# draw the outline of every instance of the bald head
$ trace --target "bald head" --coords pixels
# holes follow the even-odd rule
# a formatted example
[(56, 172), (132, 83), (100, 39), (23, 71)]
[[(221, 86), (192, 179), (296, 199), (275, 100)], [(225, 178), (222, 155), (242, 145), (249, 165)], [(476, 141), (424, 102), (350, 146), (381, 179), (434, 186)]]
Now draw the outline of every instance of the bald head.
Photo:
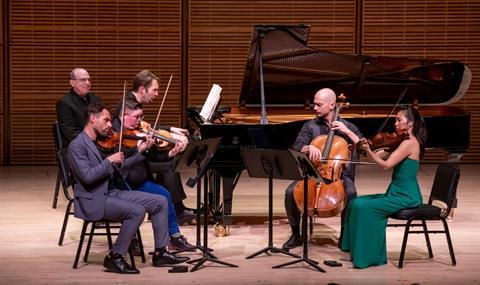
[(318, 117), (322, 118), (328, 121), (329, 120), (331, 119), (331, 114), (335, 107), (336, 100), (336, 96), (334, 91), (331, 89), (327, 88), (323, 88), (316, 93), (314, 99), (314, 110), (317, 116)]
[(70, 85), (75, 93), (82, 97), (86, 96), (90, 90), (91, 84), (91, 80), (89, 74), (86, 69), (80, 68), (74, 68), (70, 73), (70, 82), (69, 80)]
[(335, 103), (336, 101), (336, 95), (334, 91), (332, 89), (328, 88), (322, 88), (324, 89), (320, 89), (315, 95), (315, 97), (319, 96), (318, 97), (319, 100), (327, 104)]

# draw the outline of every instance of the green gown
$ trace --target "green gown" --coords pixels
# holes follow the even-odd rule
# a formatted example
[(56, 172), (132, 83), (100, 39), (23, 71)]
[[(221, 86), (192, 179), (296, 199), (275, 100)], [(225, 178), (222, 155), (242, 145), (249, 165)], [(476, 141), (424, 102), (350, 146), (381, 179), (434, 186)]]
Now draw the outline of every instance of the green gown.
[(387, 263), (386, 244), (386, 227), (389, 215), (405, 208), (411, 208), (419, 206), (423, 203), (421, 193), (418, 185), (417, 176), (419, 165), (419, 161), (407, 158), (394, 167), (391, 182), (386, 193), (361, 196), (351, 201), (347, 210), (347, 217), (344, 227), (344, 234), (341, 245), (341, 250), (350, 252), (354, 266), (358, 268), (364, 268), (376, 265), (382, 265)]

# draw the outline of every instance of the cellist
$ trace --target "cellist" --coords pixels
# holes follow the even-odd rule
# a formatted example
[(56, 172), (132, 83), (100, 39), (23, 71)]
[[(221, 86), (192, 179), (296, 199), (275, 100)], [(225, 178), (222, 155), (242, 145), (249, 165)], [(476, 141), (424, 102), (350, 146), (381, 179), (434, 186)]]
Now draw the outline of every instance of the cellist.
[[(316, 117), (303, 125), (293, 145), (293, 149), (308, 154), (309, 158), (313, 161), (322, 159), (322, 153), (320, 149), (309, 143), (318, 136), (327, 134), (330, 129), (334, 130), (335, 134), (343, 138), (350, 144), (355, 145), (363, 136), (355, 125), (341, 118), (332, 122), (336, 105), (336, 93), (331, 89), (327, 88), (323, 88), (316, 93), (314, 97), (314, 110)], [(296, 247), (302, 245), (302, 238), (300, 234), (300, 228), (301, 214), (295, 203), (293, 195), (294, 189), (298, 181), (293, 181), (286, 190), (285, 197), (285, 207), (289, 223), (292, 230), (292, 234), (288, 240), (283, 244), (282, 248), (288, 250)], [(344, 172), (343, 170), (342, 177), (346, 198), (346, 209), (349, 201), (357, 195), (354, 183), (354, 165), (350, 163)], [(341, 213), (341, 223), (342, 227), (340, 232), (339, 245), (340, 245), (343, 232), (343, 222), (345, 210)], [(356, 158), (353, 154), (352, 160)]]

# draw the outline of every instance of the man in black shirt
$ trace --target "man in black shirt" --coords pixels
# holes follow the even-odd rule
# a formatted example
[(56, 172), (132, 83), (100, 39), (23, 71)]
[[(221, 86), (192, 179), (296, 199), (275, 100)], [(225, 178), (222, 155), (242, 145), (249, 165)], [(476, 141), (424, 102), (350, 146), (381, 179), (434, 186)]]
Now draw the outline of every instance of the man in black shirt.
[[(186, 196), (179, 173), (174, 171), (174, 158), (168, 155), (168, 151), (150, 149), (147, 159), (149, 160), (152, 173), (156, 174), (156, 179), (158, 183), (164, 186), (170, 192), (179, 224), (181, 224), (196, 217), (191, 210), (187, 209), (183, 203)], [(158, 77), (148, 70), (143, 70), (134, 77), (131, 90), (126, 94), (126, 99), (138, 103), (141, 109), (144, 104), (149, 103), (158, 96), (159, 86), (159, 81)], [(171, 132), (172, 138), (188, 145), (188, 130), (171, 126), (161, 125), (157, 128)], [(114, 122), (120, 118), (121, 108), (121, 102), (117, 108), (114, 118)]]
[(90, 94), (91, 83), (91, 79), (88, 72), (82, 68), (75, 68), (70, 73), (70, 78), (69, 83), (71, 87), (70, 91), (65, 96), (58, 100), (56, 105), (57, 121), (58, 121), (62, 136), (64, 145), (67, 145), (82, 131), (87, 119), (85, 116), (84, 112), (86, 108), (90, 103), (95, 102), (100, 103), (101, 101), (99, 97), (91, 93)]
[[(336, 135), (340, 136), (346, 140), (349, 144), (355, 145), (363, 136), (354, 124), (340, 118), (333, 122), (334, 111), (336, 104), (336, 99), (335, 92), (328, 88), (320, 89), (315, 95), (314, 100), (314, 110), (317, 117), (307, 122), (306, 122), (300, 131), (292, 148), (307, 154), (312, 161), (319, 160), (322, 158), (322, 151), (315, 146), (310, 144), (313, 139), (320, 135), (327, 135), (330, 129), (334, 130)], [(290, 225), (292, 229), (292, 234), (289, 239), (283, 245), (283, 249), (287, 250), (302, 245), (302, 238), (300, 234), (300, 226), (301, 214), (293, 198), (293, 194), (297, 181), (293, 181), (286, 190), (285, 199), (285, 207)], [(352, 198), (356, 197), (356, 191), (354, 183), (354, 164), (349, 164), (342, 174), (342, 178), (346, 197), (346, 202), (345, 209), (347, 209), (348, 203)], [(341, 229), (339, 243), (342, 237), (343, 229), (344, 210), (341, 216)]]

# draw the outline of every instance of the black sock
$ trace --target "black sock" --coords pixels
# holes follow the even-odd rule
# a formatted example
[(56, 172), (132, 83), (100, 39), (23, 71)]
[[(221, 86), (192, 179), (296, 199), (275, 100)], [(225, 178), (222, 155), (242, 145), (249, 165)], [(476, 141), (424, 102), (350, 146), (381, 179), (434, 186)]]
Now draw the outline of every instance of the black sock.
[(166, 252), (166, 248), (164, 247), (160, 248), (156, 248), (155, 250), (155, 254), (157, 255), (161, 255), (165, 253)]
[(292, 235), (300, 236), (300, 227), (298, 226), (291, 226), (292, 230)]

